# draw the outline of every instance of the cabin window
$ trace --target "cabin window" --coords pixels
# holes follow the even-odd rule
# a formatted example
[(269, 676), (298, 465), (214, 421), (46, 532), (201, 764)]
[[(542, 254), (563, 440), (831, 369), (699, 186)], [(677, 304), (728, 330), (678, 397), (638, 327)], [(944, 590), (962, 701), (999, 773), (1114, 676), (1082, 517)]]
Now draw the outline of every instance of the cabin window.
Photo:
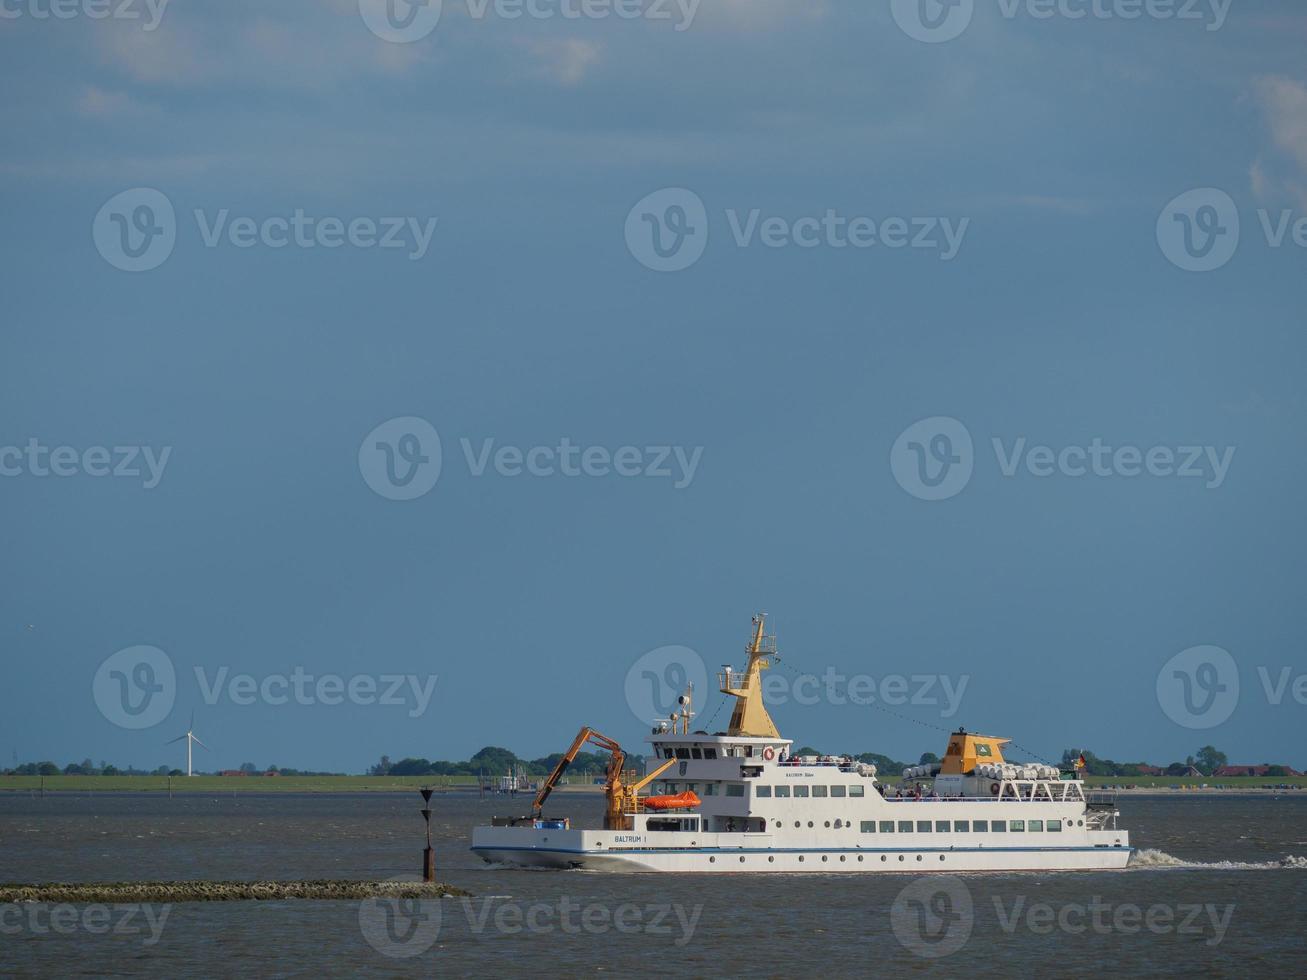
[(1062, 829), (1062, 824), (1061, 820), (1049, 820), (1047, 823), (1047, 831), (1052, 832), (1060, 832)]
[(752, 758), (753, 754), (753, 746), (744, 746), (744, 756)]
[(992, 831), (996, 833), (1001, 833), (1006, 832), (1007, 828), (1006, 821), (998, 820), (992, 822)]
[(970, 826), (969, 821), (961, 820), (958, 821), (954, 821), (954, 831), (958, 833), (966, 833), (970, 831)]
[(830, 786), (830, 797), (842, 798), (846, 796), (846, 787), (842, 786)]
[(795, 798), (809, 798), (809, 787), (805, 786), (794, 786), (793, 789)]
[(950, 821), (935, 821), (935, 832), (946, 833), (950, 832)]
[(726, 796), (731, 797), (742, 797), (744, 794), (744, 785), (737, 783), (726, 783)]
[(862, 785), (854, 785), (848, 787), (848, 797), (865, 797), (865, 787)]
[[(988, 821), (982, 820), (977, 820), (973, 822), (973, 832), (980, 833), (988, 832), (989, 828)], [(1002, 822), (995, 822), (996, 826)]]
[(911, 833), (913, 830), (913, 826), (912, 821), (902, 820), (898, 822), (898, 832), (905, 833)]
[(827, 797), (827, 787), (819, 785), (812, 787), (812, 796), (815, 798), (823, 798)]
[(760, 798), (770, 798), (772, 795), (772, 787), (769, 785), (757, 785), (755, 788), (755, 797)]
[(895, 829), (894, 822), (892, 821), (879, 821), (879, 833), (893, 833)]
[(917, 821), (916, 826), (916, 831), (919, 833), (927, 833), (931, 832), (931, 821)]
[(1043, 832), (1043, 820), (1029, 820), (1029, 831), (1034, 832)]
[(707, 760), (713, 760), (717, 758), (716, 748), (703, 748), (703, 757)]
[(775, 798), (790, 798), (790, 787), (785, 785), (779, 785), (775, 787)]
[(695, 747), (690, 750), (691, 752), (691, 757), (694, 759), (702, 759), (702, 751), (699, 747)]
[(676, 749), (675, 748), (676, 758), (681, 759), (687, 759), (690, 757), (688, 748), (681, 747)]
[(860, 826), (861, 833), (876, 833), (876, 821), (861, 821)]
[(1025, 829), (1025, 824), (1023, 820), (1011, 820), (1009, 823), (1009, 830), (1013, 832), (1023, 832)]
[(662, 758), (662, 750), (660, 746), (655, 746), (655, 758)]
[(673, 782), (669, 782), (666, 784), (667, 788), (667, 793), (675, 795), (679, 792), (679, 784)]
[(704, 796), (712, 796), (716, 795), (716, 783), (706, 783), (704, 786)]

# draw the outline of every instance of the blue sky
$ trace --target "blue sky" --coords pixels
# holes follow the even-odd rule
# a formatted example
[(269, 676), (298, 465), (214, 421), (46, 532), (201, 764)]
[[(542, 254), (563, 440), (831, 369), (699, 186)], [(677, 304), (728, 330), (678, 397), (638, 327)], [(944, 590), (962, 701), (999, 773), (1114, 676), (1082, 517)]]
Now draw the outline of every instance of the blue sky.
[[(204, 768), (256, 763), (359, 771), (383, 753), (459, 759), (490, 743), (533, 756), (560, 749), (583, 722), (634, 744), (649, 727), (627, 678), (650, 650), (689, 646), (709, 669), (740, 657), (752, 611), (771, 613), (788, 663), (799, 673), (968, 679), (960, 706), (776, 705), (783, 733), (834, 751), (939, 752), (942, 734), (902, 719), (1006, 734), (1042, 756), (1083, 744), (1108, 757), (1168, 762), (1213, 742), (1237, 761), (1307, 765), (1293, 680), (1304, 673), (1303, 298), (1307, 205), (1307, 13), (1291, 2), (1195, 4), (1196, 18), (1122, 17), (1131, 5), (1100, 0), (1101, 17), (1035, 16), (1041, 4), (977, 4), (957, 38), (922, 42), (900, 26), (912, 5), (712, 0), (670, 18), (522, 16), (445, 0), (434, 30), (404, 44), (378, 38), (354, 1), (168, 3), (153, 30), (143, 18), (44, 17), (45, 0), (7, 0), (1, 23), (4, 315), (0, 344), (0, 656), (0, 758), (104, 759), (141, 766), (181, 762), (171, 739), (195, 710)], [(1175, 708), (1171, 658), (1208, 644), (1228, 652), (1240, 688), (1218, 725)], [(341, 703), (278, 703), (276, 678), (436, 678), (429, 703), (367, 704), (368, 680)], [(946, 499), (923, 499), (911, 454), (962, 445), (898, 437), (916, 422), (953, 418), (971, 439), (965, 484)], [(141, 644), (162, 650), (176, 677), (149, 726), (125, 727), (110, 695), (145, 675), (109, 657)], [(396, 499), (412, 446), (388, 420), (417, 418), (440, 435), (439, 477), (419, 497)], [(145, 187), (172, 208), (171, 244), (145, 272), (113, 249), (167, 217), (138, 211)], [(682, 212), (695, 230), (683, 269), (660, 272), (643, 232), (672, 234)], [(1101, 477), (1074, 464), (1093, 442), (1155, 452), (1151, 471), (1114, 456)], [(876, 229), (877, 243), (859, 248), (817, 229), (826, 215)], [(68, 476), (41, 475), (24, 449), (75, 449)], [(1216, 251), (1192, 250), (1190, 272), (1173, 236), (1217, 228)], [(583, 473), (564, 476), (557, 452), (562, 440), (595, 451)], [(1215, 661), (1191, 682), (1229, 699), (1231, 668)], [(1190, 446), (1228, 464), (1180, 477)], [(259, 689), (251, 698), (213, 684), (245, 673)], [(104, 476), (93, 446), (138, 475)], [(929, 243), (964, 228), (951, 258)], [(920, 242), (894, 245), (895, 218)], [(309, 246), (286, 231), (299, 211)], [(705, 722), (719, 698), (699, 693)]]

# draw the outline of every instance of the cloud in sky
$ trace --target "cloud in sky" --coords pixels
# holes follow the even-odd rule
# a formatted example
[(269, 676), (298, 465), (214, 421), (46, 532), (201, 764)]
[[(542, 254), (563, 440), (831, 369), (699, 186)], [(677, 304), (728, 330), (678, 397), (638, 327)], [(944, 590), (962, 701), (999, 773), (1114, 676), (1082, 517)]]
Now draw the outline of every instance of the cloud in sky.
[[(1307, 85), (1287, 76), (1269, 76), (1259, 80), (1256, 86), (1258, 100), (1267, 121), (1273, 143), (1279, 151), (1274, 173), (1263, 159), (1255, 161), (1251, 172), (1253, 188), (1259, 198), (1271, 197), (1278, 192), (1290, 193), (1307, 208)], [(1275, 172), (1284, 174), (1277, 179)]]

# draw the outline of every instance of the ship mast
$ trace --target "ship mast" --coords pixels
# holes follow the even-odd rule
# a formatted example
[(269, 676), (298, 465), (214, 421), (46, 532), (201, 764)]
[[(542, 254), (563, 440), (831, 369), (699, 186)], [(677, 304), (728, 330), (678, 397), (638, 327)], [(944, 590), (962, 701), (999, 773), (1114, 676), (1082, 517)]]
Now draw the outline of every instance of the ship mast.
[(764, 705), (760, 671), (770, 668), (772, 656), (778, 659), (775, 637), (765, 634), (765, 612), (753, 616), (754, 636), (746, 650), (749, 660), (742, 674), (727, 666), (719, 673), (720, 691), (736, 698), (728, 729), (728, 735), (779, 738), (779, 733)]

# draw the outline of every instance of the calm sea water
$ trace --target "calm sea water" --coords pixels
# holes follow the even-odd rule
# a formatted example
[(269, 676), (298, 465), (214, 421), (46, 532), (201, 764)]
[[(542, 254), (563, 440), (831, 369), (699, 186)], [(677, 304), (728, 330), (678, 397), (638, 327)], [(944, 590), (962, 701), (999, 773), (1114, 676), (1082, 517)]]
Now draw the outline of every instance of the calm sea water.
[[(198, 903), (137, 908), (0, 906), (0, 976), (151, 975), (159, 976), (497, 974), (793, 975), (798, 973), (1083, 976), (1098, 970), (1120, 975), (1302, 975), (1307, 953), (1307, 797), (1129, 798), (1122, 803), (1124, 821), (1144, 861), (1122, 872), (943, 876), (671, 876), (519, 871), (486, 866), (467, 851), (471, 827), (495, 813), (519, 812), (528, 802), (448, 794), (434, 800), (438, 878), (473, 892), (475, 897), (415, 903), (343, 902)], [(15, 882), (153, 879), (386, 878), (419, 872), (423, 840), (418, 795), (181, 797), (170, 800), (153, 795), (31, 796), (0, 794), (0, 880)], [(555, 808), (598, 826), (600, 799), (566, 795)]]

